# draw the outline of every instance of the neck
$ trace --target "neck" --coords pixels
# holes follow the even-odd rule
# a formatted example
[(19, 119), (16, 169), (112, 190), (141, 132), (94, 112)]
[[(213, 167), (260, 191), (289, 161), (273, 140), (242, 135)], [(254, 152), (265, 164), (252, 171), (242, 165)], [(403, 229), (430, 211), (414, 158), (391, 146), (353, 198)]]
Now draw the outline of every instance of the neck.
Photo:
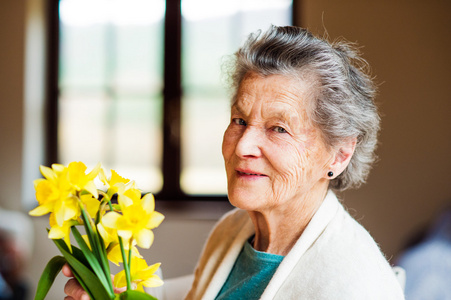
[(255, 236), (254, 245), (255, 250), (286, 256), (299, 238), (322, 203), (327, 193), (327, 186), (324, 188), (314, 190), (282, 207), (278, 207), (262, 211), (248, 211), (255, 228)]

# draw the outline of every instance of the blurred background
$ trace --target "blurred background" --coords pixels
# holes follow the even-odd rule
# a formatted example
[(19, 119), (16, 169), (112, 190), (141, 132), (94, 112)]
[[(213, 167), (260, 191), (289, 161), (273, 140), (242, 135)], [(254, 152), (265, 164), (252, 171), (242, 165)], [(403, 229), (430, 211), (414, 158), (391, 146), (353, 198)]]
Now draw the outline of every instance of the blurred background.
[[(340, 195), (343, 202), (354, 217), (369, 230), (391, 263), (395, 263), (403, 252), (451, 202), (450, 170), (451, 136), (451, 56), (451, 27), (447, 19), (451, 3), (443, 0), (422, 1), (418, 0), (375, 1), (275, 0), (208, 1), (194, 0), (172, 1), (155, 0), (1, 0), (0, 6), (0, 247), (1, 261), (14, 261), (15, 273), (10, 276), (20, 290), (29, 291), (27, 299), (32, 299), (40, 275), (48, 260), (59, 253), (46, 236), (47, 217), (29, 219), (26, 213), (36, 205), (32, 180), (40, 177), (38, 165), (79, 160), (91, 167), (99, 163), (137, 181), (139, 188), (157, 194), (156, 209), (166, 214), (166, 219), (156, 231), (155, 243), (145, 255), (149, 262), (161, 262), (165, 278), (191, 274), (208, 233), (219, 217), (231, 207), (225, 199), (225, 178), (221, 154), (222, 135), (229, 118), (227, 84), (220, 71), (227, 56), (233, 53), (249, 33), (275, 25), (299, 25), (332, 40), (342, 37), (359, 45), (380, 87), (377, 100), (382, 114), (382, 129), (378, 153), (380, 160), (375, 166), (366, 185)], [(62, 299), (65, 279), (59, 276), (47, 299)]]

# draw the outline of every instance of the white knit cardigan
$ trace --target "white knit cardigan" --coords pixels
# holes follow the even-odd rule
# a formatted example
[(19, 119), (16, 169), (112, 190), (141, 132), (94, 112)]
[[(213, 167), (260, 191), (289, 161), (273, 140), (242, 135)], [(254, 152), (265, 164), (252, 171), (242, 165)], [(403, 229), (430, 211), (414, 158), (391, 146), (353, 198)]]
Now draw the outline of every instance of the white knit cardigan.
[[(404, 299), (403, 291), (394, 274), (389, 264), (368, 232), (346, 212), (333, 192), (329, 191), (324, 201), (293, 248), (284, 259), (266, 288), (260, 299), (319, 299), (368, 300), (375, 299), (379, 300)], [(223, 217), (214, 228), (205, 246), (196, 270), (193, 285), (185, 299), (190, 300), (202, 299), (207, 300), (214, 299), (224, 284), (246, 240), (254, 234), (254, 227), (246, 211), (234, 209)]]

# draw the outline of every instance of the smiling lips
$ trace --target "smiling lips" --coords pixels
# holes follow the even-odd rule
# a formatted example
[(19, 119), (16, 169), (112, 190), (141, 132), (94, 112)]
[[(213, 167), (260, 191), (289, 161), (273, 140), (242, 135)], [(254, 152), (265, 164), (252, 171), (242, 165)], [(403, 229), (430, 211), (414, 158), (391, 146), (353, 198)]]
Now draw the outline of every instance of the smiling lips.
[(254, 173), (251, 171), (247, 172), (236, 170), (239, 176), (253, 176), (266, 177), (267, 175), (262, 174)]

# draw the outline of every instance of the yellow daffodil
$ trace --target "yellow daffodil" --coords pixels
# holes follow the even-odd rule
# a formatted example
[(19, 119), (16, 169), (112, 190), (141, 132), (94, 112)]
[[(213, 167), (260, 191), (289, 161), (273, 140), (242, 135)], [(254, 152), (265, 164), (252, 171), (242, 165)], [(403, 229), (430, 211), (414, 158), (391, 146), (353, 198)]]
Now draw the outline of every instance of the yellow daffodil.
[(76, 191), (80, 191), (85, 190), (92, 194), (96, 198), (98, 198), (98, 191), (94, 183), (94, 179), (96, 178), (100, 171), (101, 166), (100, 163), (96, 165), (92, 171), (87, 174), (84, 172), (88, 169), (85, 164), (81, 162), (71, 162), (67, 168), (68, 172), (68, 176), (70, 184), (74, 187)]
[[(160, 286), (164, 283), (157, 275), (153, 274), (159, 269), (160, 263), (155, 264), (148, 266), (145, 260), (141, 258), (136, 257), (132, 257), (130, 274), (131, 276), (131, 281), (133, 289), (144, 292), (143, 286), (148, 287), (156, 287)], [(120, 271), (114, 278), (114, 285), (119, 288), (126, 286), (126, 280), (125, 271)]]
[[(107, 250), (107, 259), (116, 265), (118, 266), (120, 265), (118, 264), (123, 262), (120, 246), (118, 243), (113, 243), (115, 244), (110, 245)], [(133, 246), (132, 249), (132, 257), (135, 257), (142, 258), (137, 248), (138, 247)], [(128, 250), (126, 248), (125, 254), (127, 258), (128, 256)]]
[(122, 215), (116, 212), (108, 212), (102, 219), (104, 226), (111, 228), (116, 229), (119, 236), (123, 238), (125, 243), (130, 243), (131, 239), (136, 240), (138, 246), (142, 248), (149, 248), (153, 242), (154, 236), (151, 229), (156, 228), (163, 221), (164, 217), (161, 213), (154, 211), (155, 204), (153, 194), (146, 194), (141, 200), (135, 201), (130, 205), (125, 207), (121, 206), (122, 210)]
[(61, 194), (57, 187), (51, 182), (45, 179), (39, 179), (34, 181), (35, 188), (36, 192), (36, 198), (39, 204), (40, 205), (28, 213), (33, 216), (40, 216), (44, 215), (53, 211), (56, 201), (61, 198)]
[(103, 169), (101, 169), (99, 175), (99, 177), (101, 181), (107, 188), (107, 194), (110, 198), (115, 194), (119, 192), (123, 193), (126, 189), (132, 182), (130, 180), (120, 176), (115, 170), (111, 170), (111, 176), (110, 180), (108, 180)]
[[(80, 162), (72, 162), (68, 167), (58, 164), (53, 164), (51, 169), (41, 165), (40, 170), (45, 179), (41, 179), (35, 180), (36, 197), (40, 205), (28, 213), (33, 216), (40, 216), (51, 212), (55, 212), (55, 219), (57, 224), (61, 227), (65, 221), (78, 217), (81, 213), (79, 204), (77, 198), (75, 197), (76, 191), (86, 190), (95, 197), (98, 197), (97, 189), (94, 184), (93, 179), (97, 176), (100, 163), (89, 174), (85, 175), (86, 166)], [(84, 204), (87, 205), (87, 209), (90, 213), (95, 210), (96, 204), (98, 209), (98, 205), (88, 195), (84, 195), (80, 197)]]
[(56, 221), (56, 222), (59, 226), (63, 226), (63, 223), (72, 219), (76, 219), (81, 213), (80, 204), (79, 206), (78, 198), (71, 196), (72, 197), (68, 197), (60, 199), (55, 203), (54, 209), (54, 213)]
[(64, 175), (62, 176), (57, 175), (52, 169), (44, 167), (45, 168), (41, 168), (43, 174), (47, 179), (39, 179), (35, 181), (36, 197), (40, 205), (28, 213), (33, 216), (39, 216), (53, 212), (56, 222), (60, 227), (63, 226), (63, 222), (73, 219), (79, 216), (80, 212), (80, 208), (78, 203), (77, 198), (73, 197), (70, 190), (70, 187)]
[(120, 265), (118, 264), (123, 262), (122, 255), (121, 251), (120, 246), (117, 242), (116, 244), (110, 246), (107, 250), (107, 257), (109, 261), (110, 261), (117, 266), (118, 266)]
[(80, 196), (80, 199), (84, 207), (88, 213), (90, 217), (95, 217), (97, 213), (99, 210), (100, 205), (100, 201), (90, 194), (85, 194)]
[(135, 188), (129, 188), (123, 191), (118, 191), (118, 201), (121, 206), (122, 207), (126, 207), (133, 204), (134, 203), (139, 203), (141, 200), (141, 191)]
[(56, 218), (54, 213), (51, 213), (49, 219), (49, 223), (51, 227), (50, 232), (49, 230), (48, 237), (51, 239), (64, 239), (65, 243), (71, 251), (70, 234), (70, 230), (71, 226), (79, 224), (76, 220), (71, 220), (63, 222), (61, 226), (56, 222)]
[(40, 166), (40, 170), (45, 179), (38, 179), (34, 181), (34, 185), (36, 192), (36, 198), (39, 204), (40, 205), (28, 213), (33, 216), (40, 216), (45, 214), (50, 213), (55, 211), (55, 206), (60, 207), (61, 203), (57, 203), (70, 196), (71, 192), (71, 188), (69, 183), (64, 175), (64, 171), (60, 169), (59, 165), (54, 164), (51, 168), (55, 167), (58, 171), (52, 169), (44, 166)]
[(117, 231), (116, 229), (108, 227), (103, 224), (104, 218), (102, 218), (102, 221), (98, 224), (97, 225), (97, 229), (104, 242), (104, 243), (107, 248), (109, 244), (118, 242), (118, 238)]
[[(70, 236), (72, 228), (80, 248), (77, 253), (81, 252), (88, 258), (86, 262), (80, 262), (87, 267), (92, 269), (99, 281), (92, 277), (81, 278), (84, 283), (86, 279), (93, 285), (103, 285), (105, 289), (96, 290), (96, 298), (107, 299), (114, 298), (113, 284), (109, 279), (110, 274), (108, 260), (117, 265), (125, 260), (124, 271), (120, 272), (114, 279), (115, 286), (144, 291), (142, 286), (155, 287), (164, 283), (155, 273), (161, 264), (147, 265), (136, 247), (149, 248), (153, 242), (154, 236), (152, 230), (162, 222), (165, 217), (160, 213), (155, 211), (155, 201), (152, 194), (148, 194), (142, 197), (141, 191), (136, 188), (135, 182), (120, 176), (116, 171), (112, 170), (111, 177), (108, 181), (99, 163), (89, 173), (85, 164), (81, 162), (73, 162), (66, 166), (57, 163), (49, 167), (41, 166), (40, 170), (44, 178), (38, 179), (34, 181), (38, 206), (29, 212), (30, 215), (39, 216), (50, 213), (49, 221), (50, 229), (47, 236), (51, 239), (62, 239), (72, 253), (68, 253), (61, 248), (61, 241), (55, 241), (68, 262), (73, 257)], [(94, 182), (99, 178), (107, 187), (107, 192), (98, 190)], [(86, 235), (81, 236), (85, 242), (80, 241), (77, 225), (83, 225)], [(49, 288), (40, 284), (40, 297), (44, 297)], [(109, 202), (114, 194), (118, 194), (118, 202), (114, 204)], [(78, 272), (85, 269), (80, 265), (71, 266)], [(102, 198), (98, 199), (101, 192)], [(84, 247), (86, 243), (89, 248)]]

